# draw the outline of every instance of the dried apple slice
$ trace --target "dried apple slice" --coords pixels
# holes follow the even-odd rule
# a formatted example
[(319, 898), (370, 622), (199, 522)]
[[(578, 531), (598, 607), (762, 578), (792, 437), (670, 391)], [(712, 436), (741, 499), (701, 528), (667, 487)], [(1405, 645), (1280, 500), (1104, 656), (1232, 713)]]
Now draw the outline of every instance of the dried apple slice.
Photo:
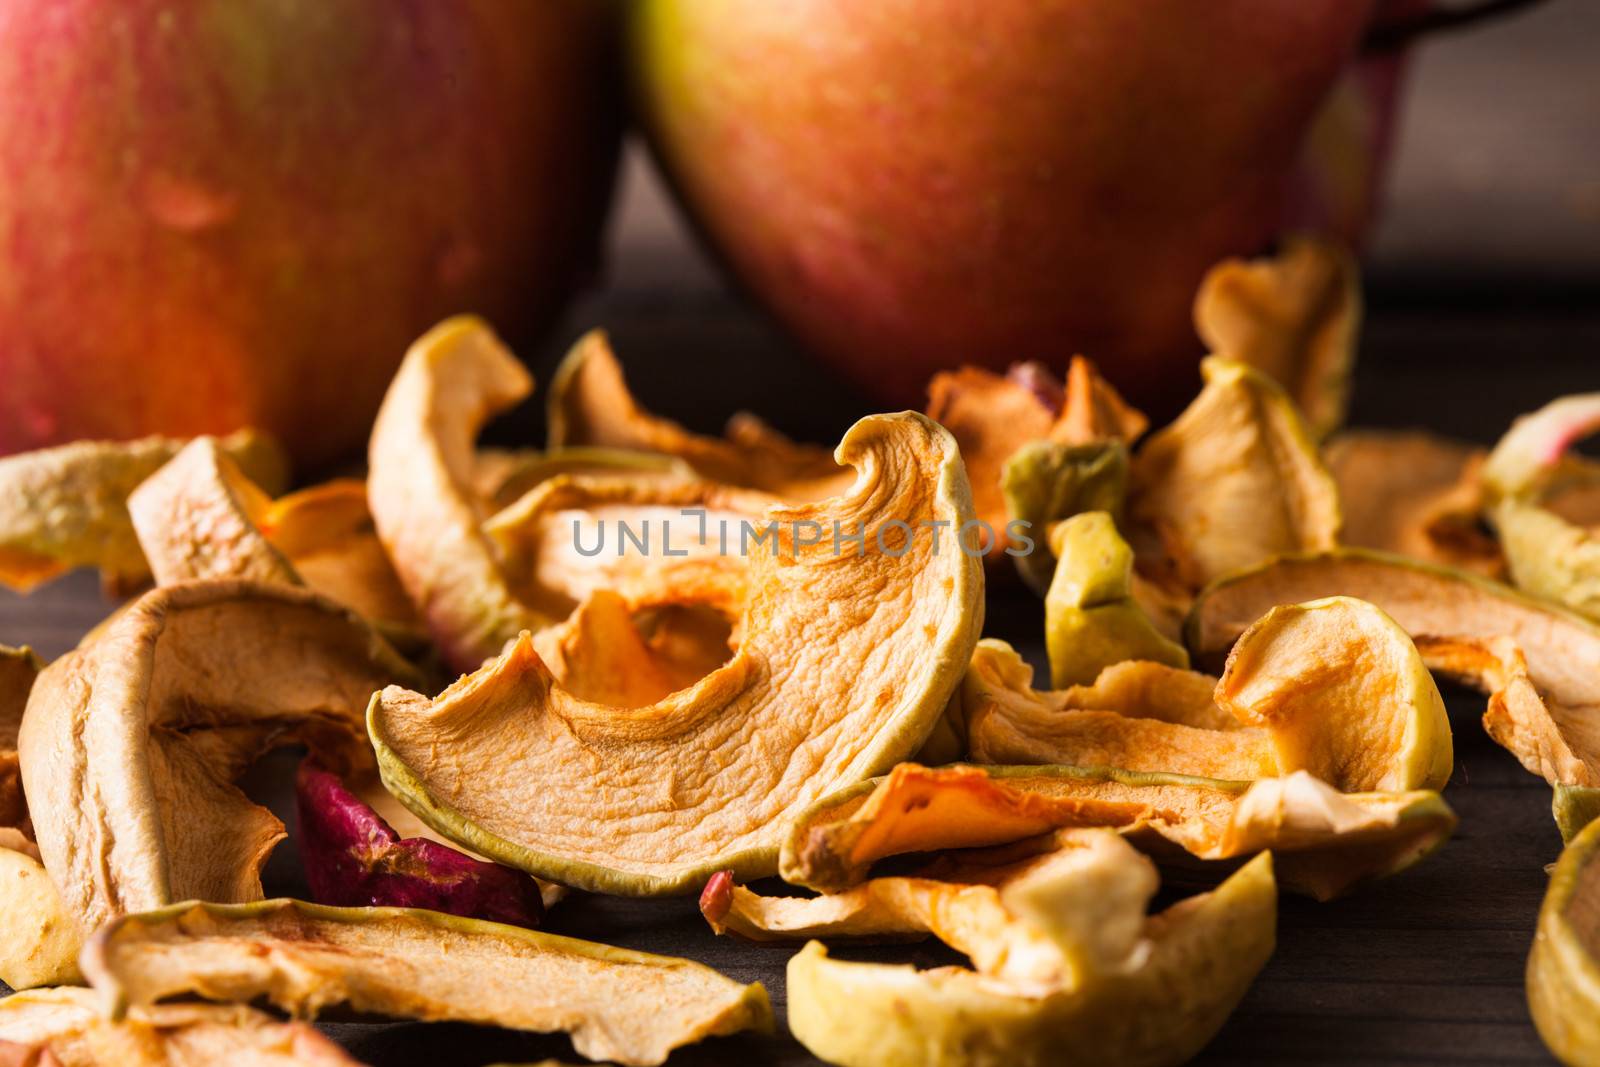
[(680, 459), (704, 479), (759, 490), (796, 502), (820, 499), (841, 492), (852, 480), (825, 448), (794, 443), (753, 416), (743, 413), (730, 420), (724, 439), (692, 434), (677, 424), (643, 410), (631, 393), (605, 332), (593, 329), (576, 342), (552, 377), (548, 407), (549, 443), (551, 450), (587, 446), (657, 453)]
[(523, 600), (558, 618), (600, 589), (615, 592), (635, 610), (681, 603), (699, 604), (738, 616), (747, 592), (750, 551), (772, 551), (772, 543), (750, 543), (766, 526), (765, 512), (779, 501), (765, 494), (700, 481), (643, 483), (630, 479), (585, 478), (562, 475), (547, 480), (485, 522), (482, 529), (498, 548), (502, 573)]
[(434, 840), (402, 837), (334, 773), (308, 759), (302, 762), (296, 778), (296, 800), (301, 858), (313, 898), (320, 903), (345, 907), (372, 906), (420, 907), (455, 915), (529, 927), (538, 926), (544, 913), (539, 885), (527, 874), (473, 858)]
[(284, 1022), (244, 1005), (170, 1004), (132, 1012), (119, 1022), (106, 1019), (99, 1011), (96, 994), (89, 989), (59, 988), (35, 990), (0, 1000), (0, 1062), (26, 1067), (159, 1067), (165, 1065), (227, 1064), (231, 1067), (362, 1067), (334, 1043), (305, 1022)]
[(1566, 846), (1554, 868), (1541, 908), (1527, 967), (1526, 995), (1530, 1014), (1547, 1048), (1565, 1064), (1588, 1064), (1600, 1060), (1600, 943), (1594, 918), (1600, 902), (1595, 899), (1600, 890), (1595, 861), (1600, 840), (1600, 821), (1592, 822)]
[(1060, 416), (1050, 433), (1051, 440), (1071, 444), (1084, 444), (1115, 439), (1130, 447), (1142, 436), (1148, 427), (1148, 421), (1144, 414), (1128, 405), (1114, 387), (1100, 375), (1093, 363), (1081, 355), (1074, 355), (1069, 363)]
[(1581, 497), (1591, 498), (1600, 482), (1600, 467), (1567, 455), (1573, 445), (1600, 429), (1600, 393), (1563, 397), (1518, 420), (1496, 446), (1483, 470), (1493, 500), (1489, 513), (1499, 535), (1513, 583), (1532, 594), (1558, 601), (1591, 618), (1600, 618), (1600, 541), (1592, 511), (1577, 521), (1555, 503), (1560, 496), (1577, 488)]
[(1205, 389), (1173, 423), (1151, 436), (1133, 459), (1128, 510), (1129, 538), (1138, 553), (1142, 573), (1194, 590), (1219, 576), (1286, 553), (1331, 548), (1338, 540), (1340, 525), (1338, 493), (1292, 401), (1274, 381), (1243, 363), (1212, 356), (1202, 362)]
[(1157, 882), (1146, 861), (1108, 835), (1090, 832), (1063, 836), (1062, 849), (1021, 865), (991, 890), (969, 892), (965, 905), (919, 917), (942, 938), (971, 957), (976, 970), (954, 967), (931, 969), (832, 960), (820, 942), (810, 942), (788, 965), (789, 1021), (794, 1034), (812, 1052), (833, 1064), (925, 1063), (932, 1052), (944, 1063), (1046, 1064), (1079, 1059), (1118, 1063), (1179, 1063), (1196, 1054), (1218, 1031), (1273, 951), (1277, 908), (1270, 856), (1258, 857), (1213, 892), (1188, 899), (1153, 917), (1144, 914)]
[(1411, 635), (1456, 637), (1485, 640), (1506, 636), (1524, 653), (1532, 680), (1542, 694), (1578, 715), (1600, 714), (1600, 627), (1561, 606), (1526, 595), (1506, 586), (1461, 571), (1370, 550), (1343, 549), (1330, 552), (1287, 558), (1220, 580), (1201, 594), (1185, 627), (1187, 645), (1202, 664), (1216, 661), (1249, 624), (1274, 605), (1334, 595), (1354, 596), (1378, 605)]
[(1322, 456), (1337, 484), (1344, 517), (1342, 541), (1349, 546), (1387, 551), (1474, 571), (1487, 577), (1500, 577), (1505, 568), (1500, 546), (1481, 524), (1485, 504), (1481, 470), (1487, 450), (1422, 432), (1357, 431), (1342, 433), (1326, 444)]
[(1238, 720), (1239, 728), (1225, 729), (1183, 721), (1174, 715), (1082, 708), (1083, 690), (1043, 694), (1031, 688), (1032, 670), (1007, 644), (989, 639), (980, 644), (963, 685), (960, 712), (973, 758), (994, 763), (1058, 763), (1180, 773), (1246, 781), (1305, 769), (1346, 792), (1442, 788), (1452, 772), (1452, 745), (1447, 715), (1436, 686), (1412, 641), (1384, 612), (1363, 601), (1336, 597), (1272, 609), (1240, 638), (1214, 691), (1215, 704)]
[(185, 584), (158, 589), (137, 600), (96, 642), (63, 656), (39, 674), (18, 738), (23, 776), (42, 860), (69, 911), (86, 931), (118, 913), (161, 906), (177, 899), (249, 900), (261, 897), (259, 867), (285, 832), (275, 816), (250, 801), (232, 784), (260, 754), (280, 745), (303, 741), (340, 769), (371, 764), (361, 737), (361, 713), (373, 691), (392, 681), (418, 682), (417, 674), (361, 618), (317, 595), (288, 587), (229, 581)]
[(1084, 512), (1101, 511), (1117, 517), (1123, 512), (1127, 489), (1128, 453), (1122, 441), (1105, 440), (1086, 444), (1070, 445), (1047, 441), (1032, 442), (1015, 451), (1003, 467), (1000, 482), (1006, 513), (1005, 529), (1018, 531), (1018, 552), (1012, 555), (1021, 578), (1042, 596), (1052, 580), (1056, 559), (1046, 536), (1053, 523)]
[(190, 902), (114, 920), (85, 945), (82, 967), (111, 1017), (182, 994), (245, 1002), (261, 997), (294, 1014), (314, 1016), (330, 1006), (345, 1005), (358, 1012), (429, 1021), (465, 1021), (539, 1032), (567, 1031), (580, 1055), (627, 1064), (660, 1064), (673, 1049), (708, 1037), (773, 1026), (770, 1005), (761, 985), (741, 985), (698, 963), (430, 911), (393, 908), (338, 908), (283, 899), (231, 905)]
[[(88, 441), (0, 458), (0, 565), (0, 584), (23, 593), (76, 567), (98, 566), (110, 585), (130, 587), (146, 579), (149, 573), (125, 507), (130, 493), (186, 445), (182, 439), (149, 437), (127, 442)], [(258, 484), (280, 493), (287, 479), (287, 461), (281, 449), (268, 437), (246, 429), (221, 440), (219, 444)]]
[[(612, 448), (576, 446), (548, 451), (532, 450), (507, 453), (489, 449), (479, 450), (477, 493), (498, 508), (507, 507), (543, 482), (560, 475), (585, 476), (624, 476), (633, 481), (692, 481), (698, 479), (691, 467), (676, 457), (655, 453)], [(499, 456), (498, 465), (491, 458)]]
[[(737, 653), (695, 685), (645, 707), (630, 709), (584, 701), (557, 684), (529, 638), (433, 699), (392, 686), (374, 699), (367, 719), (387, 787), (430, 826), (485, 856), (561, 883), (629, 895), (687, 892), (724, 867), (751, 878), (773, 871), (783, 820), (831, 789), (885, 771), (924, 742), (960, 679), (982, 626), (982, 564), (951, 536), (974, 515), (961, 460), (949, 433), (919, 414), (864, 418), (845, 435), (836, 455), (860, 473), (848, 496), (769, 512), (776, 540), (753, 555)], [(832, 543), (834, 529), (863, 539)], [(936, 547), (930, 525), (947, 531)]]
[(1166, 859), (1182, 853), (1206, 861), (1232, 860), (1264, 851), (1273, 852), (1284, 886), (1324, 901), (1366, 882), (1406, 868), (1444, 843), (1456, 825), (1455, 815), (1435, 791), (1341, 793), (1306, 772), (1249, 783), (1170, 774), (1067, 766), (924, 767), (903, 763), (887, 777), (842, 791), (817, 803), (792, 822), (782, 848), (780, 872), (787, 881), (829, 893), (858, 884), (877, 860), (908, 853), (1002, 845), (1068, 826), (1113, 828), (1146, 850)]
[(1045, 634), (1053, 684), (1057, 689), (1093, 682), (1105, 667), (1127, 660), (1147, 660), (1186, 670), (1189, 658), (1184, 647), (1160, 634), (1133, 596), (1133, 552), (1118, 533), (1111, 515), (1101, 510), (1075, 515), (1051, 528), (1049, 538), (1057, 563), (1045, 600), (1046, 621)]
[(1359, 271), (1350, 253), (1330, 242), (1302, 236), (1288, 238), (1276, 255), (1253, 260), (1227, 259), (1210, 268), (1200, 284), (1193, 309), (1197, 332), (1212, 352), (1246, 363), (1281, 383), (1298, 405), (1315, 437), (1323, 438), (1344, 422), (1362, 314)]

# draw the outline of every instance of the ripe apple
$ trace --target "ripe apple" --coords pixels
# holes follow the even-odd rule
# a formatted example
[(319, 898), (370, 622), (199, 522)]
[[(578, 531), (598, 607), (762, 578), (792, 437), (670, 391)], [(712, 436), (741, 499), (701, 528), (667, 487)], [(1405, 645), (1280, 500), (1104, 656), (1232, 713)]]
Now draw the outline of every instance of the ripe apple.
[(1370, 0), (788, 0), (637, 0), (627, 30), (638, 107), (661, 164), (699, 228), (745, 286), (812, 349), (856, 381), (897, 402), (913, 402), (933, 370), (963, 363), (996, 365), (1087, 352), (1134, 401), (1162, 410), (1192, 391), (1198, 379), (1190, 306), (1203, 271), (1222, 257), (1257, 252), (1281, 229), (1304, 133), (1353, 53), (1375, 8)]
[(593, 261), (618, 149), (613, 10), (607, 0), (54, 0), (0, 6), (0, 454), (78, 438), (223, 431), (248, 423), (277, 432), (308, 465), (332, 459), (362, 441), (393, 370), (414, 336), (450, 312), (477, 310), (514, 338), (544, 326)]

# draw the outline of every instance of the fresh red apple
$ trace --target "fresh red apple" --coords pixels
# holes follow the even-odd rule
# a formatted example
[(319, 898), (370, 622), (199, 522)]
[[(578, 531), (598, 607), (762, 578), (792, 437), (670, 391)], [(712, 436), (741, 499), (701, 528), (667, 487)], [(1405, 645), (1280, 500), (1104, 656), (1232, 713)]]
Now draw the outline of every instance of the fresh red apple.
[(742, 283), (817, 353), (886, 399), (912, 403), (933, 370), (963, 363), (1005, 364), (1087, 352), (1135, 402), (1160, 409), (1192, 391), (1198, 378), (1190, 306), (1203, 271), (1222, 257), (1257, 252), (1279, 232), (1289, 204), (1291, 176), (1311, 121), (1358, 46), (1375, 6), (1370, 0), (789, 0), (637, 0), (627, 30), (637, 102), (658, 157), (693, 218)]
[(549, 321), (575, 283), (592, 269), (618, 148), (613, 7), (608, 0), (31, 0), (0, 5), (0, 454), (79, 438), (225, 431), (248, 423), (274, 431), (309, 465), (341, 455), (362, 441), (393, 371), (414, 336), (450, 312), (479, 311), (507, 335), (525, 337)]

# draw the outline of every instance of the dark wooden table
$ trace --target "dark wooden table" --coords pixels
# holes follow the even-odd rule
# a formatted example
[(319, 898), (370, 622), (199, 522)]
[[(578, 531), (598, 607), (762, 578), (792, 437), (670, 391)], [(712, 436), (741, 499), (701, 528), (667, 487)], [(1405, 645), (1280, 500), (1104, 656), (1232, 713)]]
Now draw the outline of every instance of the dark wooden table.
[[(1448, 692), (1456, 741), (1456, 772), (1445, 795), (1462, 819), (1457, 836), (1423, 864), (1346, 900), (1322, 905), (1291, 897), (1283, 899), (1277, 954), (1201, 1062), (1436, 1063), (1549, 1063), (1527, 1017), (1522, 975), (1535, 917), (1559, 840), (1548, 811), (1549, 791), (1488, 739), (1479, 726), (1482, 698)], [(1483, 441), (1493, 441), (1512, 416), (1562, 392), (1600, 388), (1600, 313), (1592, 303), (1540, 303), (1532, 294), (1498, 294), (1497, 299), (1377, 294), (1367, 328), (1353, 418), (1360, 424), (1422, 426)], [(717, 298), (691, 301), (609, 298), (575, 310), (572, 325), (608, 324), (642, 397), (655, 408), (708, 430), (736, 406), (758, 409), (792, 432), (822, 441), (867, 408), (800, 358), (760, 320)], [(692, 956), (740, 980), (765, 982), (782, 1019), (788, 947), (757, 947), (711, 936), (690, 900), (634, 901), (580, 895), (552, 911), (549, 929), (652, 951)], [(574, 1056), (565, 1038), (518, 1035), (454, 1025), (340, 1024), (328, 1028), (366, 1062), (381, 1065), (472, 1064)], [(0, 594), (0, 643), (30, 643), (47, 657), (61, 653), (108, 610), (91, 575), (75, 575), (26, 599)], [(675, 1054), (673, 1063), (814, 1063), (791, 1038), (724, 1038)], [(988, 628), (1042, 660), (1040, 603), (1015, 589), (993, 589)], [(252, 789), (283, 811), (281, 782), (293, 764), (287, 756), (269, 758), (253, 777)], [(268, 892), (295, 892), (302, 884), (291, 847), (284, 847), (268, 867)], [(851, 956), (942, 963), (954, 958), (935, 945), (910, 948), (851, 950)], [(496, 429), (500, 439), (537, 441), (537, 414), (531, 412)], [(554, 349), (534, 362), (547, 365)]]

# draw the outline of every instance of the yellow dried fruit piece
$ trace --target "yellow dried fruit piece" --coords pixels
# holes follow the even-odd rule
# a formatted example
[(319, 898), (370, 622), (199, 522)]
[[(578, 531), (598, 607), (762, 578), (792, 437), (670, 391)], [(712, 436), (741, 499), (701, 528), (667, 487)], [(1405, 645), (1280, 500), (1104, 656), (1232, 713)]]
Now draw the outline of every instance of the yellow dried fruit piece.
[(1600, 618), (1600, 541), (1591, 507), (1583, 509), (1590, 514), (1568, 515), (1559, 501), (1570, 494), (1589, 504), (1600, 481), (1600, 466), (1567, 454), (1574, 444), (1600, 429), (1600, 393), (1562, 397), (1536, 412), (1518, 418), (1490, 455), (1483, 472), (1492, 500), (1489, 513), (1500, 538), (1512, 580), (1520, 589), (1561, 602), (1590, 618)]
[(1505, 565), (1499, 544), (1480, 524), (1485, 505), (1481, 472), (1487, 450), (1422, 432), (1388, 431), (1355, 431), (1342, 433), (1326, 444), (1322, 456), (1337, 484), (1344, 517), (1342, 540), (1348, 546), (1381, 550), (1469, 570), (1494, 579), (1503, 575)]
[(1566, 846), (1553, 870), (1541, 909), (1526, 972), (1527, 1001), (1535, 1026), (1548, 1049), (1565, 1064), (1589, 1064), (1600, 1062), (1600, 935), (1594, 916), (1600, 908), (1600, 868), (1594, 863), (1600, 841), (1600, 821), (1593, 821)]
[(1020, 532), (1027, 534), (1013, 559), (1023, 580), (1043, 596), (1052, 579), (1056, 558), (1049, 545), (1047, 532), (1055, 522), (1086, 512), (1101, 511), (1115, 517), (1121, 514), (1126, 499), (1128, 459), (1126, 446), (1118, 440), (1108, 440), (1070, 446), (1048, 441), (1031, 442), (1013, 453), (1002, 469), (1000, 483), (1005, 506), (1005, 524), (1026, 523)]
[(1119, 535), (1111, 515), (1101, 510), (1072, 516), (1050, 529), (1049, 541), (1057, 562), (1045, 600), (1046, 622), (1045, 633), (1053, 687), (1060, 688), (1092, 682), (1109, 665), (1128, 660), (1152, 661), (1179, 668), (1189, 667), (1186, 649), (1159, 633), (1132, 596), (1133, 552)]
[(761, 985), (742, 985), (696, 962), (627, 950), (512, 926), (409, 908), (338, 908), (280, 899), (230, 905), (190, 902), (115, 920), (96, 934), (83, 950), (83, 969), (110, 1018), (182, 993), (247, 1003), (260, 997), (297, 1016), (314, 1016), (330, 1006), (344, 1005), (357, 1012), (428, 1021), (463, 1021), (540, 1032), (567, 1031), (580, 1055), (632, 1065), (661, 1064), (673, 1049), (708, 1037), (773, 1026), (770, 1005)]
[[(960, 455), (947, 432), (919, 414), (864, 418), (845, 435), (836, 455), (859, 472), (849, 496), (769, 511), (776, 536), (752, 556), (736, 654), (694, 685), (644, 707), (629, 709), (582, 700), (557, 683), (528, 638), (435, 698), (391, 687), (374, 699), (367, 718), (386, 786), (434, 829), (492, 859), (565, 884), (628, 895), (688, 892), (722, 868), (753, 878), (773, 872), (783, 821), (826, 792), (886, 770), (922, 745), (959, 682), (982, 626), (982, 564), (945, 536), (936, 549), (927, 524), (955, 531), (973, 515)], [(832, 544), (833, 526), (864, 539)]]
[(1201, 363), (1206, 386), (1175, 422), (1151, 436), (1133, 459), (1128, 514), (1129, 539), (1139, 556), (1141, 573), (1168, 583), (1196, 590), (1219, 576), (1288, 553), (1330, 548), (1337, 543), (1340, 529), (1339, 495), (1292, 401), (1274, 381), (1243, 363), (1213, 356)]
[(1289, 237), (1276, 255), (1253, 260), (1227, 259), (1210, 268), (1197, 291), (1193, 312), (1197, 332), (1212, 352), (1241, 361), (1279, 381), (1302, 410), (1314, 435), (1321, 439), (1344, 422), (1362, 314), (1359, 272), (1353, 257), (1337, 244), (1305, 236)]
[(153, 590), (116, 619), (99, 640), (56, 660), (39, 675), (18, 738), (23, 777), (42, 860), (67, 909), (85, 931), (118, 914), (158, 907), (177, 899), (248, 900), (261, 897), (259, 869), (285, 829), (271, 813), (248, 800), (233, 783), (263, 752), (280, 745), (306, 742), (337, 770), (370, 766), (371, 757), (362, 737), (362, 711), (373, 691), (394, 680), (417, 684), (417, 674), (360, 617), (314, 594), (284, 586), (225, 581), (189, 583)]
[(1252, 861), (1213, 892), (1191, 898), (1154, 917), (1145, 913), (1158, 882), (1147, 861), (1110, 835), (1090, 831), (1061, 835), (1058, 849), (1001, 875), (995, 888), (979, 887), (943, 914), (934, 909), (915, 918), (973, 960), (975, 971), (953, 966), (920, 971), (912, 967), (831, 960), (820, 942), (811, 942), (788, 963), (789, 1021), (794, 1035), (827, 1062), (849, 1065), (970, 1064), (1052, 1064), (1079, 1059), (1118, 1063), (1177, 1064), (1193, 1056), (1219, 1029), (1273, 951), (1277, 896), (1268, 855)]
[(305, 1022), (286, 1022), (244, 1005), (168, 1004), (134, 1012), (121, 1021), (110, 1021), (99, 1012), (96, 994), (88, 989), (57, 988), (34, 990), (0, 999), (0, 1061), (38, 1067), (179, 1067), (202, 1064), (226, 1064), (230, 1067), (362, 1067), (334, 1043)]
[(1285, 886), (1324, 901), (1413, 864), (1443, 843), (1456, 825), (1455, 815), (1435, 791), (1342, 794), (1305, 772), (1249, 783), (1170, 774), (1067, 766), (956, 767), (933, 768), (902, 764), (886, 777), (827, 797), (794, 820), (784, 841), (780, 871), (786, 880), (828, 893), (860, 883), (877, 860), (907, 853), (1002, 845), (1065, 827), (1112, 828), (1158, 858), (1184, 853), (1204, 861), (1229, 860), (1271, 850)]
[[(1213, 693), (1214, 704), (1236, 722), (1222, 725), (1189, 697), (1133, 708), (1086, 708), (1092, 693), (1081, 688), (1045, 694), (1031, 688), (1032, 669), (1005, 643), (986, 639), (976, 651), (963, 686), (959, 713), (973, 758), (992, 763), (1057, 763), (1179, 773), (1247, 781), (1306, 770), (1344, 792), (1441, 789), (1451, 774), (1453, 758), (1448, 719), (1438, 690), (1411, 640), (1386, 614), (1364, 601), (1339, 597), (1272, 609), (1240, 638)], [(1185, 679), (1186, 691), (1198, 684)]]
[[(0, 584), (23, 593), (74, 568), (98, 566), (110, 585), (132, 586), (146, 579), (149, 573), (127, 513), (126, 502), (130, 492), (184, 448), (185, 440), (150, 437), (127, 442), (88, 441), (0, 458), (0, 566)], [(258, 484), (280, 493), (287, 480), (287, 461), (277, 443), (253, 430), (244, 430), (223, 439), (218, 444)]]
[(741, 413), (730, 420), (724, 439), (692, 434), (677, 424), (643, 410), (629, 390), (620, 365), (603, 330), (592, 330), (576, 342), (552, 377), (548, 410), (550, 450), (585, 446), (656, 453), (680, 459), (703, 478), (724, 484), (760, 490), (793, 502), (816, 500), (844, 491), (852, 478), (825, 448), (794, 443), (752, 415)]

